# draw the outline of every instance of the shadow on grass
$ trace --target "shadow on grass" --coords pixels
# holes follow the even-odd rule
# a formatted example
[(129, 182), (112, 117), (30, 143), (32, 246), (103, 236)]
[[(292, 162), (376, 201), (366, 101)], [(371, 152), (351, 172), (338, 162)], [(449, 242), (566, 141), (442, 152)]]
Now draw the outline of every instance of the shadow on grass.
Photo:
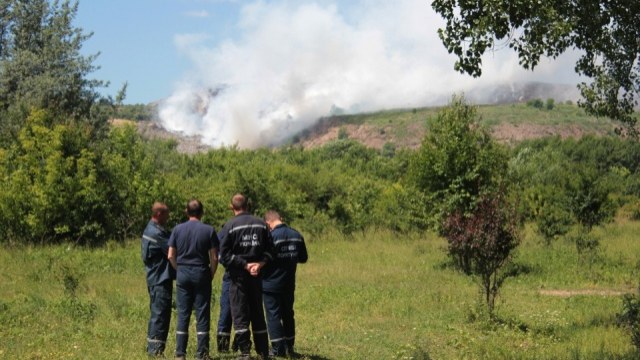
[[(517, 263), (519, 262), (511, 262), (505, 266), (502, 272), (502, 277), (504, 278), (517, 277), (523, 275), (535, 274), (540, 271), (541, 267), (536, 265)], [(464, 273), (457, 264), (453, 258), (449, 257), (444, 260), (444, 261), (434, 264), (434, 269), (441, 270), (449, 270), (458, 271), (463, 274)]]
[(298, 357), (294, 357), (294, 359), (309, 360), (331, 360), (331, 359), (320, 355), (308, 354), (304, 354), (300, 353), (299, 352)]
[[(331, 360), (331, 359), (320, 355), (312, 354), (298, 353), (293, 357), (270, 357), (269, 359), (279, 360), (280, 359), (289, 359), (310, 360)], [(223, 354), (219, 354), (213, 359), (229, 360), (238, 358), (238, 353), (225, 353)], [(254, 360), (260, 359), (255, 355), (250, 358)]]

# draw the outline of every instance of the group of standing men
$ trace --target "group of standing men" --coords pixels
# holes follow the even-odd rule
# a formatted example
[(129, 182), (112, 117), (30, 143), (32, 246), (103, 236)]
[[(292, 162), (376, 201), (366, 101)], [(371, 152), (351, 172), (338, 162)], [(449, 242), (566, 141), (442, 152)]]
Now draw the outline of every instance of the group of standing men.
[[(195, 312), (196, 317), (197, 359), (209, 359), (210, 304), (212, 289), (211, 282), (217, 270), (218, 260), (226, 269), (223, 279), (220, 318), (217, 337), (218, 351), (228, 352), (231, 337), (228, 322), (230, 312), (235, 334), (232, 348), (240, 352), (239, 359), (250, 359), (251, 333), (259, 357), (294, 355), (295, 325), (293, 309), (296, 265), (307, 261), (307, 252), (303, 237), (295, 230), (287, 226), (276, 211), (267, 211), (264, 220), (249, 214), (247, 198), (239, 193), (232, 197), (230, 207), (234, 215), (217, 234), (212, 226), (202, 223), (203, 207), (199, 200), (190, 200), (186, 206), (187, 221), (178, 225), (170, 233), (165, 227), (170, 214), (166, 204), (155, 203), (152, 208), (152, 217), (144, 231), (142, 238), (142, 257), (147, 274), (147, 282), (150, 299), (150, 316), (147, 340), (147, 351), (150, 356), (162, 355), (165, 348), (171, 315), (172, 279), (176, 278), (177, 308), (176, 345), (175, 359), (185, 359), (191, 311)], [(269, 353), (269, 336), (273, 347)], [(264, 316), (263, 305), (267, 315), (267, 323)]]

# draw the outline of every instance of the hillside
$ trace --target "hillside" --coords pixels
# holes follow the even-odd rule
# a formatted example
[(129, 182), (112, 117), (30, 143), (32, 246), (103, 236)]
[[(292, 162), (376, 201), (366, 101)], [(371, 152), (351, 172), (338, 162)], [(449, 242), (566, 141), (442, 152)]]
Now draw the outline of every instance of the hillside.
[[(483, 125), (488, 127), (498, 142), (513, 143), (527, 139), (558, 135), (563, 138), (570, 137), (578, 138), (588, 134), (606, 134), (614, 132), (615, 126), (609, 119), (600, 119), (586, 115), (582, 109), (573, 104), (556, 104), (552, 110), (538, 109), (523, 103), (478, 106), (478, 111)], [(320, 146), (327, 142), (338, 138), (339, 133), (374, 148), (381, 148), (386, 143), (391, 143), (401, 148), (418, 148), (424, 135), (428, 119), (435, 116), (440, 108), (423, 108), (421, 109), (382, 111), (377, 113), (336, 116), (320, 119), (314, 127), (304, 131), (293, 138), (291, 143), (300, 144), (306, 148)]]
[[(372, 148), (381, 148), (388, 142), (399, 148), (417, 148), (424, 137), (427, 121), (438, 113), (439, 107), (424, 108), (392, 110), (350, 115), (337, 115), (319, 119), (315, 125), (291, 137), (287, 145), (296, 144), (308, 148), (318, 147), (341, 136), (356, 140)], [(477, 108), (482, 124), (488, 127), (497, 140), (504, 143), (513, 143), (528, 139), (557, 135), (563, 138), (570, 137), (578, 138), (588, 134), (600, 135), (613, 133), (615, 126), (610, 120), (586, 115), (582, 109), (571, 103), (556, 104), (551, 110), (535, 108), (524, 103), (482, 105)], [(136, 121), (136, 125), (143, 137), (153, 139), (172, 139), (177, 142), (179, 151), (189, 153), (203, 151), (209, 148), (200, 142), (198, 137), (189, 137), (166, 131), (154, 121)], [(111, 120), (114, 125), (126, 123), (126, 120)]]

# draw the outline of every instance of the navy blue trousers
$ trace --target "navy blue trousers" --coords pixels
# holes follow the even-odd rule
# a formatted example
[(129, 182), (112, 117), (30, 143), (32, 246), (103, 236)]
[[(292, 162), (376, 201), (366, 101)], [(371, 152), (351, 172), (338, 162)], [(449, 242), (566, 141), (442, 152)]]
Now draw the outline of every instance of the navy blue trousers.
[(265, 309), (267, 317), (267, 325), (273, 354), (277, 356), (286, 356), (288, 351), (292, 355), (295, 339), (295, 325), (293, 305), (294, 305), (294, 289), (278, 292), (263, 292), (263, 297)]
[[(260, 355), (264, 357), (268, 357), (268, 337), (264, 315), (262, 297), (262, 281), (260, 277), (252, 277), (247, 273), (242, 275), (232, 276), (230, 290), (230, 300), (233, 323), (237, 345), (242, 354), (249, 354), (251, 349), (251, 333), (252, 333), (256, 351)], [(251, 332), (249, 328), (251, 325)]]
[(220, 300), (220, 310), (217, 331), (218, 352), (224, 352), (229, 351), (232, 325), (232, 319), (229, 294), (229, 290), (231, 282), (228, 272), (223, 275)]
[(171, 281), (165, 281), (164, 283), (148, 287), (148, 291), (150, 298), (150, 318), (148, 323), (147, 344), (147, 352), (151, 355), (158, 355), (164, 352), (170, 324), (171, 314), (171, 305), (173, 285)]
[(175, 356), (181, 356), (186, 355), (189, 334), (188, 333), (191, 312), (194, 311), (196, 316), (197, 348), (197, 357), (201, 357), (209, 354), (210, 306), (212, 289), (211, 282), (211, 273), (209, 267), (203, 266), (186, 266), (182, 265), (178, 266), (176, 284), (178, 316), (176, 330), (176, 349)]

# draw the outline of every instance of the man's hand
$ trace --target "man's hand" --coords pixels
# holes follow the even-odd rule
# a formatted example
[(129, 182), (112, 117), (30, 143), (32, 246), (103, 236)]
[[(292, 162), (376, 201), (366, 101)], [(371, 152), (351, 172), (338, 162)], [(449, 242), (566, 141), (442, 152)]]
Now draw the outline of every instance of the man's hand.
[(259, 275), (260, 269), (265, 265), (263, 264), (265, 263), (261, 262), (254, 263), (247, 263), (247, 266), (246, 264), (245, 268), (251, 275), (255, 277)]

